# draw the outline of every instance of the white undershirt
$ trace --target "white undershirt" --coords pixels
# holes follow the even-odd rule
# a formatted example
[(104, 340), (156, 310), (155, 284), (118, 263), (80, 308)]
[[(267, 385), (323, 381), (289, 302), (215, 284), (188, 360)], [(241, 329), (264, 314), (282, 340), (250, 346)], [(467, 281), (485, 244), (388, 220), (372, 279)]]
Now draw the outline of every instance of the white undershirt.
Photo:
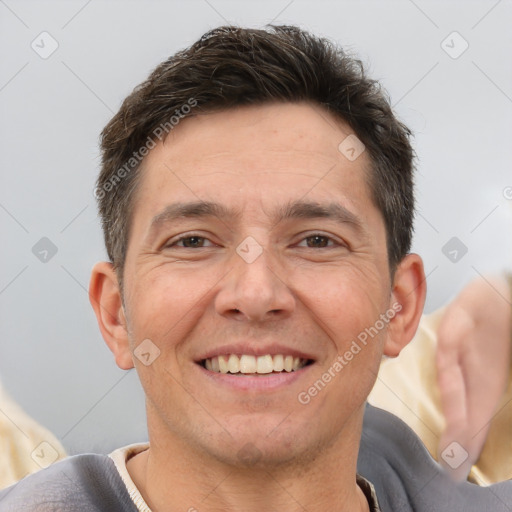
[(121, 478), (124, 483), (129, 494), (136, 507), (139, 512), (152, 512), (135, 485), (128, 472), (126, 462), (132, 457), (148, 449), (149, 447), (149, 443), (139, 443), (137, 444), (133, 444), (114, 450), (109, 456), (113, 461), (118, 472)]

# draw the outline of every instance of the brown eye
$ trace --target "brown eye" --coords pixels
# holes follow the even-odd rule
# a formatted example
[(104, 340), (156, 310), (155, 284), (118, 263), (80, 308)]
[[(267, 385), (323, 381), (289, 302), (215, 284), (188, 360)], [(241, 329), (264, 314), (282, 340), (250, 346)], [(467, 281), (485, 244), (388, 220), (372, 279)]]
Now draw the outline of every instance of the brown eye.
[(328, 246), (331, 240), (329, 237), (321, 235), (312, 235), (314, 236), (310, 236), (305, 239), (306, 241), (307, 247), (314, 248), (323, 248)]
[(187, 233), (189, 234), (184, 234), (168, 241), (164, 247), (166, 249), (171, 249), (175, 250), (184, 249), (193, 249), (210, 248), (217, 247), (217, 244), (213, 243), (210, 239), (200, 234), (192, 233)]
[(204, 247), (205, 241), (207, 240), (203, 237), (195, 236), (191, 236), (180, 239), (177, 243), (179, 244), (181, 243), (183, 247), (190, 248), (197, 248)]

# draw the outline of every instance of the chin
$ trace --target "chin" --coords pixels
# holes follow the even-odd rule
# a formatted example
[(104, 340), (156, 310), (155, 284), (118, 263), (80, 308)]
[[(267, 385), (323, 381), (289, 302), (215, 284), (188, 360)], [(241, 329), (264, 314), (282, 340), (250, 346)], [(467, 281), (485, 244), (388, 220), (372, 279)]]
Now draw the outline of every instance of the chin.
[(297, 449), (291, 450), (275, 446), (268, 446), (273, 443), (266, 443), (266, 446), (262, 446), (261, 443), (257, 444), (251, 441), (238, 443), (227, 452), (223, 450), (219, 452), (217, 446), (214, 452), (209, 452), (216, 460), (224, 464), (240, 469), (263, 470), (267, 471), (279, 468), (293, 464), (297, 464), (298, 459), (302, 459), (304, 457), (298, 457)]
[[(268, 470), (297, 463), (303, 460), (312, 460), (318, 456), (319, 448), (322, 444), (328, 445), (329, 441), (322, 442), (320, 439), (308, 438), (312, 433), (308, 426), (284, 421), (288, 413), (277, 418), (251, 418), (248, 423), (245, 417), (245, 423), (238, 422), (238, 425), (231, 421), (228, 430), (232, 436), (222, 435), (222, 439), (209, 438), (214, 441), (210, 446), (203, 446), (212, 456), (220, 462), (242, 469), (244, 468)], [(294, 415), (290, 414), (290, 418)]]

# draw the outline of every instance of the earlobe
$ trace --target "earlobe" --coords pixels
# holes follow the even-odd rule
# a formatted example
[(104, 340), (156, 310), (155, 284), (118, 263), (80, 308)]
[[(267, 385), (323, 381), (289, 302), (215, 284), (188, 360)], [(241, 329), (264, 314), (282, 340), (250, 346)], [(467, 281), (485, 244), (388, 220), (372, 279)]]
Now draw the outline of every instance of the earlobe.
[(395, 358), (400, 352), (411, 340), (416, 332), (423, 310), (426, 293), (426, 280), (422, 260), (418, 254), (407, 254), (399, 264), (395, 273), (391, 297), (390, 308), (395, 314), (388, 325), (386, 342), (384, 348), (384, 355)]
[(134, 365), (130, 348), (125, 314), (118, 282), (116, 274), (112, 264), (107, 262), (99, 262), (93, 268), (91, 275), (89, 290), (89, 298), (97, 319), (100, 330), (105, 341), (115, 357), (116, 363), (121, 369), (132, 369)]

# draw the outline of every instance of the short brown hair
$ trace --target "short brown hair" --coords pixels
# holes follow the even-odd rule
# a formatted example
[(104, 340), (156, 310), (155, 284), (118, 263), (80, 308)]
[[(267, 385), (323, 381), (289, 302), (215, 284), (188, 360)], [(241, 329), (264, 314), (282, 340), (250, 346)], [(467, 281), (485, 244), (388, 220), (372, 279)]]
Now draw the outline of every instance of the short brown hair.
[(315, 102), (348, 124), (366, 147), (372, 164), (368, 180), (373, 200), (383, 216), (386, 228), (388, 257), (391, 272), (410, 249), (413, 227), (414, 207), (413, 184), (413, 151), (409, 142), (410, 130), (395, 118), (388, 99), (377, 82), (366, 77), (362, 63), (346, 54), (342, 49), (326, 39), (317, 37), (294, 26), (270, 26), (264, 30), (225, 26), (209, 31), (190, 47), (175, 54), (159, 65), (124, 101), (120, 109), (103, 130), (101, 136), (102, 166), (97, 182), (96, 192), (107, 251), (121, 281), (128, 243), (134, 191), (137, 185), (137, 172), (144, 155), (185, 116), (227, 109), (244, 105), (256, 105), (271, 102)]

